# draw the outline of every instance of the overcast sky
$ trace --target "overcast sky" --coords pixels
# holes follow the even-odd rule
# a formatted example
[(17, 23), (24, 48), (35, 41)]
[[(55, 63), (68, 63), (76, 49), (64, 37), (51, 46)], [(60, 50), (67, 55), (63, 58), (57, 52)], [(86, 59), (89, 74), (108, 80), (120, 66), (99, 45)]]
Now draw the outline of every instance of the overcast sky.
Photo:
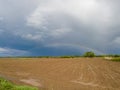
[(31, 55), (35, 56), (36, 55), (80, 55), (87, 51), (93, 51), (98, 54), (120, 54), (120, 0), (0, 0), (0, 56), (12, 56), (17, 55), (15, 56)]

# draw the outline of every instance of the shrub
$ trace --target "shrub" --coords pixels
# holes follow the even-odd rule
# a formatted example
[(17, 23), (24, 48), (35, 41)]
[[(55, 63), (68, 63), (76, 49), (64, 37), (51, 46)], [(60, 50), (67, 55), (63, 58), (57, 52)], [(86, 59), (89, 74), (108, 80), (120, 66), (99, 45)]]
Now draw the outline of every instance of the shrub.
[(112, 61), (120, 61), (120, 57), (116, 58), (113, 58)]
[(74, 58), (74, 56), (60, 56), (60, 58)]
[(87, 57), (95, 57), (95, 53), (91, 51), (89, 52), (87, 52), (82, 56)]
[(120, 55), (115, 54), (114, 57), (120, 57)]

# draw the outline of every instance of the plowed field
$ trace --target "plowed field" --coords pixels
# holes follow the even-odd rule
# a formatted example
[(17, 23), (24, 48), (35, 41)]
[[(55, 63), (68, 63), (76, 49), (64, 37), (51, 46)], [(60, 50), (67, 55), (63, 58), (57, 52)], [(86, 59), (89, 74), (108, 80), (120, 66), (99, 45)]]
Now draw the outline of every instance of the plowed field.
[(101, 58), (1, 58), (0, 61), (0, 76), (4, 77), (10, 80), (15, 83), (20, 84), (25, 84), (43, 88), (43, 90), (120, 90), (120, 62), (116, 62), (105, 60)]

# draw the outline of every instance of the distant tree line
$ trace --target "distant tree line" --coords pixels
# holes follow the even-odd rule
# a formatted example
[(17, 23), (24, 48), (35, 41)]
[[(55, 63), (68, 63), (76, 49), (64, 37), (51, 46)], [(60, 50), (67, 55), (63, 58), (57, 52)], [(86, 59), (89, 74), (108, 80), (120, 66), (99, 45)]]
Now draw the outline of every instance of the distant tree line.
[(120, 53), (119, 55), (117, 54), (112, 54), (104, 55), (106, 54), (100, 55), (96, 55), (93, 51), (90, 51), (86, 52), (82, 55), (70, 55), (56, 56), (12, 56), (4, 57), (0, 57), (1, 58), (72, 58), (85, 57), (91, 57), (89, 58), (98, 57), (120, 57)]

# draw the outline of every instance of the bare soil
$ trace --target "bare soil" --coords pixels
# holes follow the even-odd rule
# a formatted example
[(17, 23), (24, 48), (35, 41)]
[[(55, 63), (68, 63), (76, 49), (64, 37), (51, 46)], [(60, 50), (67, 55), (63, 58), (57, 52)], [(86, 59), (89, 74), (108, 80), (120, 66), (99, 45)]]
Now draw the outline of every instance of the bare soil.
[(8, 79), (17, 84), (24, 84), (43, 88), (43, 90), (120, 90), (120, 62), (115, 62), (103, 59), (104, 58), (1, 58), (0, 61), (0, 76), (4, 77)]

